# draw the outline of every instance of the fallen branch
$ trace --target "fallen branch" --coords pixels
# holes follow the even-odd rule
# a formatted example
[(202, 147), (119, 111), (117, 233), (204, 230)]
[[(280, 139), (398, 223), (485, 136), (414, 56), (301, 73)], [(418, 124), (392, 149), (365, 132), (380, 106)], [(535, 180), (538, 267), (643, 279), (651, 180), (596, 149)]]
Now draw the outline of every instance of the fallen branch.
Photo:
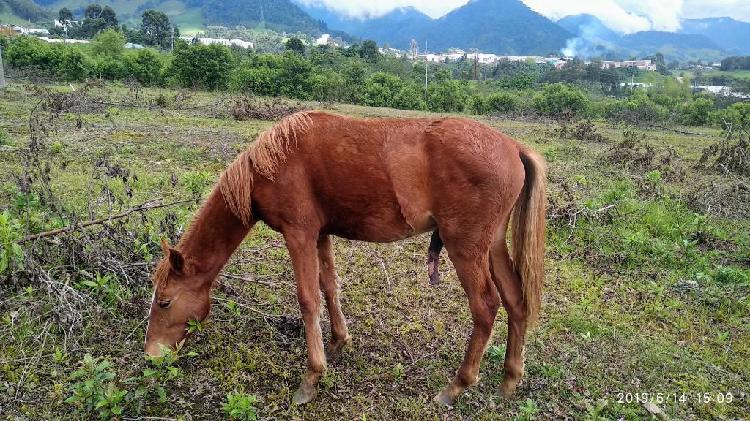
[(705, 136), (705, 133), (690, 132), (667, 127), (658, 125), (653, 125), (652, 127), (663, 130), (671, 131), (679, 134), (697, 136)]
[(94, 225), (102, 225), (115, 220), (124, 218), (136, 212), (140, 212), (177, 205), (195, 201), (192, 199), (182, 200), (164, 204), (160, 203), (156, 204), (153, 203), (162, 199), (156, 199), (144, 203), (135, 207), (126, 210), (120, 213), (106, 217), (79, 223), (66, 227), (30, 235), (24, 237), (18, 241), (19, 244), (47, 237), (51, 237), (68, 233), (73, 232), (78, 229)]

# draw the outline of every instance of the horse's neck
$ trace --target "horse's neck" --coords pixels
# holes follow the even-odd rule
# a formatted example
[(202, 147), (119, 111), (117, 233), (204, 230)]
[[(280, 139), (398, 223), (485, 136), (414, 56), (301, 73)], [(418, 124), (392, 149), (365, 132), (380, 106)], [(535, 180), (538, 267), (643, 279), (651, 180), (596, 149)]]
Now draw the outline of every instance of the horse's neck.
[(222, 269), (251, 228), (244, 225), (240, 219), (232, 213), (225, 201), (219, 188), (215, 188), (204, 203), (177, 247), (182, 253), (192, 259), (201, 272), (209, 273), (213, 277)]

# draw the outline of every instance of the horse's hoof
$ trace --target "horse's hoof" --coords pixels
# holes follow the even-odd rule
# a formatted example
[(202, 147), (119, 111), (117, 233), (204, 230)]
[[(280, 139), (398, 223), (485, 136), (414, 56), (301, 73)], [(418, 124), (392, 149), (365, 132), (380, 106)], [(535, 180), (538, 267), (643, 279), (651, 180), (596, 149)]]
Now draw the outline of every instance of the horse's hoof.
[(452, 397), (444, 390), (437, 395), (433, 398), (433, 401), (451, 410), (456, 399)]
[(327, 352), (327, 358), (332, 360), (340, 356), (344, 348), (352, 344), (352, 340), (351, 336), (347, 336), (347, 337), (341, 340), (335, 341), (330, 343)]
[(503, 381), (500, 388), (501, 395), (506, 399), (514, 399), (515, 393), (518, 383), (517, 381)]
[(293, 403), (297, 405), (305, 404), (313, 400), (316, 394), (316, 387), (314, 386), (302, 383), (295, 393), (293, 397)]

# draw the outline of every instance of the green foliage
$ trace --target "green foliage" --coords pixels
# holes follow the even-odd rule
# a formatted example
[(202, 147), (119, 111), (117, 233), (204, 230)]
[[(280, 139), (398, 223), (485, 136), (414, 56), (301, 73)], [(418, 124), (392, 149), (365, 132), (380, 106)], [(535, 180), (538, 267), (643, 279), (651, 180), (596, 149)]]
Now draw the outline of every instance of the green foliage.
[(733, 104), (727, 108), (719, 111), (714, 114), (714, 119), (717, 124), (718, 125), (724, 128), (750, 128), (750, 102), (739, 102), (734, 104)]
[(101, 419), (108, 419), (121, 416), (124, 410), (122, 403), (128, 392), (124, 390), (120, 390), (115, 379), (116, 374), (110, 361), (100, 357), (95, 358), (87, 353), (79, 364), (80, 368), (73, 372), (70, 378), (71, 383), (70, 390), (71, 395), (64, 402), (74, 405), (81, 414), (96, 414)]
[(257, 410), (255, 405), (257, 404), (257, 398), (255, 395), (251, 395), (241, 392), (230, 392), (227, 396), (227, 400), (223, 405), (223, 410), (229, 418), (234, 420), (253, 421), (257, 420)]
[(10, 137), (8, 133), (5, 129), (1, 128), (0, 129), (0, 146), (8, 145), (10, 142)]
[(489, 95), (486, 100), (488, 112), (490, 112), (507, 114), (519, 110), (520, 99), (514, 94), (507, 92), (496, 92)]
[(204, 171), (191, 171), (189, 172), (185, 172), (181, 177), (181, 181), (196, 200), (200, 199), (206, 189), (213, 181), (214, 177), (211, 173)]
[(528, 398), (520, 404), (518, 410), (518, 414), (516, 418), (515, 417), (516, 421), (531, 421), (537, 419), (537, 415), (539, 411), (538, 406), (532, 399)]
[(227, 48), (219, 45), (186, 45), (175, 49), (172, 65), (172, 70), (178, 83), (183, 87), (196, 88), (202, 88), (211, 90), (224, 89), (228, 86), (229, 77), (233, 64), (233, 59)]
[(165, 49), (170, 47), (173, 37), (177, 37), (173, 32), (173, 28), (171, 23), (165, 13), (151, 9), (146, 11), (142, 14), (141, 35), (143, 43), (147, 45), (158, 47)]
[(121, 33), (114, 29), (110, 28), (101, 32), (94, 37), (91, 43), (91, 47), (94, 54), (98, 56), (103, 56), (109, 58), (116, 58), (122, 55), (126, 41), (125, 36)]
[(466, 111), (472, 114), (477, 115), (482, 115), (488, 113), (487, 101), (482, 95), (475, 94), (468, 96), (466, 104)]
[(10, 271), (23, 260), (23, 250), (17, 242), (22, 238), (22, 228), (20, 224), (14, 220), (8, 211), (0, 212), (0, 275)]
[(401, 90), (403, 86), (403, 80), (394, 75), (383, 72), (376, 72), (369, 77), (365, 82), (364, 89), (364, 102), (368, 105), (378, 107), (396, 107), (396, 103), (395, 99), (397, 95)]
[(292, 37), (287, 40), (284, 47), (288, 50), (301, 55), (304, 55), (305, 51), (305, 47), (303, 43), (298, 37)]
[(679, 115), (680, 121), (684, 124), (692, 126), (699, 126), (706, 125), (710, 122), (713, 110), (715, 109), (713, 100), (706, 98), (696, 98), (696, 99), (687, 103), (682, 105), (679, 110)]
[(428, 110), (439, 112), (459, 112), (463, 110), (466, 102), (467, 94), (464, 86), (458, 80), (449, 80), (438, 83), (434, 83), (428, 86), (427, 101)]
[(542, 92), (536, 95), (533, 101), (534, 107), (539, 114), (550, 116), (557, 116), (566, 113), (580, 114), (586, 110), (589, 100), (580, 89), (571, 86), (558, 83), (545, 86)]
[(131, 295), (127, 289), (121, 286), (116, 277), (109, 274), (103, 274), (97, 273), (93, 275), (81, 270), (82, 279), (78, 282), (77, 287), (82, 290), (88, 291), (107, 307), (115, 307), (117, 303), (127, 298)]

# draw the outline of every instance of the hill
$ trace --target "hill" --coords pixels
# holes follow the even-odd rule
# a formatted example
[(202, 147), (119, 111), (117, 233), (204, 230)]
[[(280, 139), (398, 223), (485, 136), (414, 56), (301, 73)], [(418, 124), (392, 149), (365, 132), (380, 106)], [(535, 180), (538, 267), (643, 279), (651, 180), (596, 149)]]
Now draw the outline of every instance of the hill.
[(0, 0), (0, 22), (4, 23), (19, 24), (30, 21), (35, 21), (43, 19), (48, 19), (50, 16), (48, 12), (33, 1), (31, 0)]
[(621, 34), (609, 28), (595, 16), (583, 14), (569, 16), (557, 21), (560, 26), (579, 36), (569, 41), (567, 54), (588, 57), (639, 57), (652, 55), (661, 52), (669, 60), (716, 60), (726, 55), (724, 46), (701, 34), (695, 34), (659, 31), (643, 31), (630, 34)]
[(680, 32), (686, 34), (693, 34), (705, 36), (727, 51), (734, 54), (750, 54), (750, 27), (750, 23), (738, 21), (729, 17), (723, 17), (719, 18), (693, 19), (686, 19), (682, 21), (682, 27)]
[(546, 54), (559, 51), (573, 35), (545, 17), (533, 11), (519, 0), (472, 0), (467, 4), (452, 11), (439, 19), (434, 19), (413, 8), (399, 8), (379, 17), (361, 19), (349, 18), (320, 6), (301, 5), (307, 12), (320, 19), (325, 20), (329, 27), (344, 30), (363, 38), (370, 38), (400, 49), (408, 49), (412, 38), (418, 40), (421, 46), (426, 40), (431, 51), (442, 51), (452, 47), (466, 49), (477, 48), (482, 51), (503, 54)]
[[(302, 32), (315, 35), (328, 31), (326, 25), (322, 22), (313, 18), (289, 0), (120, 0), (107, 0), (98, 2), (103, 5), (109, 5), (116, 11), (121, 22), (132, 24), (139, 23), (142, 12), (148, 9), (156, 9), (164, 12), (183, 29), (199, 29), (207, 25), (216, 25), (233, 26), (242, 25), (250, 28), (259, 27), (288, 32)], [(38, 0), (38, 3), (47, 7), (55, 13), (62, 7), (70, 8), (76, 15), (80, 15), (91, 0)]]

